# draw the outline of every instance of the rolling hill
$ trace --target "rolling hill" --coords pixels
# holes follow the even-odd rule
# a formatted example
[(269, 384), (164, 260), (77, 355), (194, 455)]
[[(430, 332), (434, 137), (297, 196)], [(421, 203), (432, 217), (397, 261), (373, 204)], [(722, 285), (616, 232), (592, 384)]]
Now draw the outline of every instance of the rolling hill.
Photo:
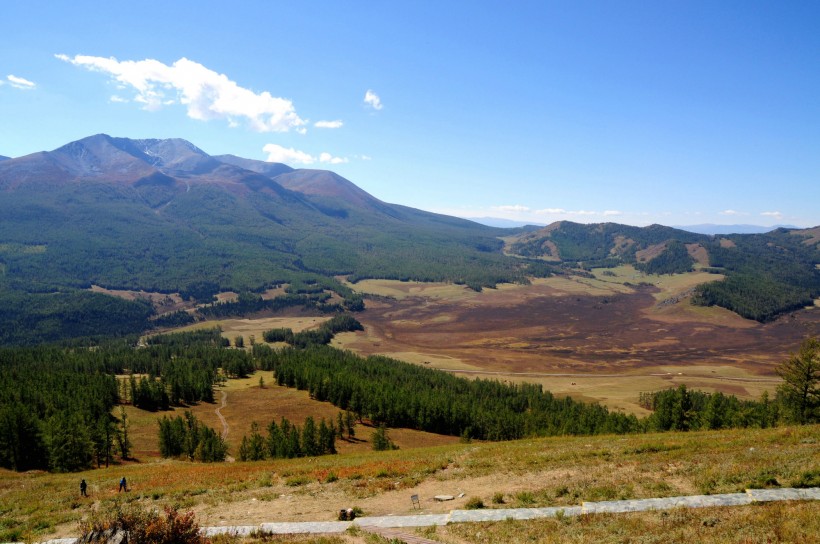
[(107, 295), (87, 292), (90, 287), (183, 294), (207, 301), (215, 293), (226, 290), (259, 293), (274, 285), (288, 284), (292, 295), (333, 292), (347, 300), (352, 292), (335, 277), (455, 282), (476, 289), (577, 269), (630, 263), (648, 273), (678, 273), (696, 266), (725, 274), (728, 280), (700, 290), (698, 302), (722, 305), (753, 319), (768, 320), (807, 303), (820, 294), (820, 278), (817, 237), (803, 231), (782, 229), (759, 235), (706, 236), (658, 225), (642, 228), (615, 224), (581, 225), (564, 221), (542, 228), (502, 229), (381, 201), (335, 173), (252, 160), (229, 155), (212, 156), (183, 139), (119, 139), (101, 133), (48, 151), (0, 161), (0, 315), (0, 343), (35, 341), (142, 330), (154, 310), (146, 303), (111, 299)]
[(816, 235), (816, 229), (778, 229), (764, 234), (736, 234), (721, 236), (708, 236), (659, 225), (639, 228), (611, 223), (585, 225), (563, 221), (533, 232), (524, 232), (508, 242), (507, 253), (514, 255), (545, 260), (569, 268), (609, 267), (627, 263), (648, 274), (686, 273), (696, 268), (727, 276), (725, 281), (703, 284), (697, 288), (693, 300), (697, 304), (722, 306), (748, 318), (763, 322), (772, 320), (784, 313), (811, 305), (820, 294), (820, 240)]
[[(455, 218), (382, 202), (331, 171), (294, 170), (286, 166), (228, 156), (212, 157), (186, 140), (135, 140), (98, 134), (49, 151), (3, 161), (0, 168), (0, 286), (4, 300), (14, 301), (0, 316), (7, 342), (32, 327), (46, 338), (57, 338), (66, 332), (60, 323), (84, 320), (87, 313), (62, 315), (62, 308), (82, 302), (97, 306), (112, 304), (96, 295), (77, 293), (92, 286), (162, 292), (189, 292), (206, 283), (212, 290), (259, 291), (274, 284), (321, 284), (345, 295), (343, 286), (332, 277), (338, 275), (464, 282), (478, 289), (502, 281), (524, 281), (526, 264), (502, 256), (499, 230)], [(117, 303), (118, 310), (139, 321), (146, 308)], [(60, 314), (46, 331), (40, 325), (53, 314)], [(93, 333), (93, 329), (79, 326), (70, 335)], [(21, 306), (37, 314), (21, 321)]]

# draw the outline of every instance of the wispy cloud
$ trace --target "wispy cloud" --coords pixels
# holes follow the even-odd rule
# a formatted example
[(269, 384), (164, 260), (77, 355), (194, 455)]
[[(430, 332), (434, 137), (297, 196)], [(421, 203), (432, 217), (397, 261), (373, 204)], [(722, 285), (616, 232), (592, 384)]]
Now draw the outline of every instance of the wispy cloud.
[(335, 164), (339, 164), (348, 163), (349, 159), (341, 157), (337, 157), (333, 156), (330, 153), (324, 152), (319, 155), (319, 162), (324, 163)]
[(322, 128), (335, 129), (343, 127), (343, 121), (339, 120), (335, 120), (333, 121), (318, 121), (314, 123), (314, 127), (318, 128)]
[(31, 90), (36, 88), (36, 83), (33, 82), (24, 78), (9, 74), (7, 77), (8, 84), (17, 89), (24, 90)]
[(105, 73), (112, 77), (122, 89), (131, 89), (135, 92), (134, 101), (143, 105), (145, 110), (157, 110), (167, 105), (180, 104), (187, 108), (187, 115), (193, 119), (206, 121), (216, 119), (226, 120), (231, 126), (236, 126), (243, 118), (251, 129), (260, 132), (285, 132), (292, 129), (303, 130), (306, 122), (297, 115), (293, 104), (289, 99), (275, 97), (266, 91), (258, 93), (240, 86), (229, 78), (187, 58), (182, 58), (170, 65), (151, 59), (136, 61), (120, 61), (113, 57), (109, 58), (80, 55), (69, 57), (65, 55), (55, 55), (58, 59), (94, 71)]
[(742, 212), (731, 209), (728, 209), (723, 211), (719, 212), (720, 215), (729, 216), (738, 216), (749, 215), (746, 213)]
[(546, 208), (544, 209), (535, 210), (534, 214), (541, 215), (546, 215), (565, 214), (569, 213), (565, 209), (561, 208)]
[(299, 164), (308, 165), (316, 163), (335, 164), (349, 163), (349, 159), (344, 157), (336, 157), (327, 152), (320, 153), (318, 157), (312, 155), (306, 152), (290, 148), (286, 148), (277, 144), (270, 143), (263, 146), (263, 152), (268, 154), (267, 161), (291, 164)]
[(308, 153), (291, 148), (286, 148), (277, 144), (271, 144), (264, 145), (263, 152), (268, 154), (267, 162), (273, 162), (295, 164), (311, 164), (315, 162), (315, 158)]
[(370, 107), (377, 111), (383, 109), (383, 105), (379, 96), (375, 92), (371, 90), (367, 90), (364, 99), (365, 104)]
[(496, 206), (492, 208), (504, 212), (528, 212), (532, 210), (529, 207), (521, 205), (504, 205), (500, 206)]
[(783, 214), (779, 211), (765, 211), (760, 213), (760, 215), (766, 217), (771, 217), (780, 220), (783, 218)]

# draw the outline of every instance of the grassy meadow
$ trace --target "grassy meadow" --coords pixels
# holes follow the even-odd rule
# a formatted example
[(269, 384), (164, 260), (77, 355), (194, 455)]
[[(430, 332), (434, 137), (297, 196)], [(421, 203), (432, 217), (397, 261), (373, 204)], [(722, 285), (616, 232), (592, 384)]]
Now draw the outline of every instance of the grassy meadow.
[[(532, 439), (512, 442), (455, 444), (413, 448), (406, 444), (400, 450), (387, 452), (358, 451), (334, 456), (258, 462), (205, 464), (166, 460), (120, 465), (73, 474), (61, 474), (0, 472), (0, 503), (3, 509), (0, 541), (35, 539), (76, 535), (78, 521), (124, 503), (150, 509), (171, 506), (195, 512), (200, 525), (209, 526), (285, 521), (333, 520), (338, 508), (357, 506), (367, 515), (411, 514), (410, 494), (420, 495), (423, 513), (439, 513), (464, 507), (469, 499), (478, 498), (489, 508), (579, 505), (583, 501), (608, 500), (738, 492), (747, 488), (820, 486), (820, 425), (757, 430)], [(591, 535), (601, 535), (602, 541), (618, 541), (613, 535), (652, 534), (663, 526), (674, 528), (675, 539), (698, 538), (704, 526), (696, 520), (719, 519), (714, 535), (744, 524), (748, 535), (788, 530), (771, 524), (784, 515), (797, 520), (793, 529), (815, 528), (819, 505), (794, 503), (715, 511), (654, 513), (619, 516), (591, 516), (575, 519), (458, 526), (436, 529), (444, 542), (526, 542), (529, 535), (554, 534), (554, 541), (596, 541)], [(442, 504), (432, 500), (434, 494), (464, 494), (463, 498)], [(78, 497), (80, 477), (89, 483), (89, 498)], [(117, 483), (123, 475), (129, 480), (130, 492), (117, 493)]]

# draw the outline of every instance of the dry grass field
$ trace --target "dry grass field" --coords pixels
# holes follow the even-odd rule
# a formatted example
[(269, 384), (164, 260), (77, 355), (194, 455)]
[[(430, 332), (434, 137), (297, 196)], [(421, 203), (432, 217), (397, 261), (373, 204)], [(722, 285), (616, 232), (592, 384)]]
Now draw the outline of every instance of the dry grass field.
[[(76, 535), (78, 521), (122, 503), (151, 509), (170, 505), (195, 512), (200, 525), (211, 526), (284, 521), (331, 521), (339, 508), (357, 506), (369, 515), (410, 514), (413, 510), (410, 494), (419, 494), (423, 513), (439, 513), (464, 507), (471, 497), (480, 498), (487, 507), (499, 508), (577, 505), (585, 501), (739, 492), (749, 487), (820, 486), (820, 425), (759, 430), (533, 439), (502, 443), (453, 444), (385, 452), (362, 451), (333, 456), (262, 462), (205, 464), (169, 461), (121, 465), (74, 474), (16, 473), (0, 471), (0, 503), (3, 507), (1, 540), (43, 538)], [(698, 541), (702, 534), (716, 542), (739, 526), (762, 543), (771, 531), (782, 531), (779, 542), (810, 542), (787, 537), (797, 529), (817, 536), (818, 504), (791, 503), (743, 508), (617, 516), (590, 516), (574, 519), (458, 526), (436, 529), (435, 539), (445, 542), (524, 542), (541, 533), (556, 541), (618, 542), (666, 527), (676, 539)], [(445, 504), (433, 501), (434, 494), (465, 495)], [(77, 485), (82, 477), (89, 483), (89, 498), (80, 498)], [(125, 475), (132, 490), (117, 494), (117, 481)], [(796, 520), (790, 528), (781, 516)], [(704, 520), (718, 520), (707, 529)]]
[[(215, 411), (219, 409), (228, 426), (227, 432), (224, 436), (230, 452), (236, 453), (243, 436), (251, 434), (251, 423), (256, 422), (263, 436), (269, 423), (274, 420), (278, 423), (283, 417), (300, 426), (307, 416), (311, 416), (317, 421), (322, 418), (335, 423), (339, 409), (327, 402), (321, 402), (311, 399), (307, 391), (277, 386), (272, 373), (259, 371), (254, 376), (244, 379), (232, 379), (215, 391), (216, 403), (202, 403), (185, 408), (176, 408), (170, 411), (153, 413), (127, 406), (125, 408), (130, 427), (130, 434), (135, 445), (133, 456), (139, 462), (156, 461), (160, 458), (157, 419), (164, 417), (176, 417), (188, 409), (204, 424), (222, 433), (223, 426)], [(405, 429), (390, 430), (390, 437), (400, 448), (405, 449), (445, 445), (457, 443), (459, 438)], [(337, 448), (340, 454), (367, 452), (371, 449), (370, 438), (375, 429), (368, 425), (358, 424), (355, 428), (355, 437), (351, 440), (337, 440)], [(260, 377), (264, 384), (260, 388)]]
[(721, 276), (702, 272), (660, 276), (642, 274), (629, 265), (613, 269), (594, 270), (593, 277), (569, 276), (534, 280), (532, 285), (507, 285), (477, 293), (458, 285), (371, 280), (352, 285), (356, 290), (376, 296), (366, 301), (367, 310), (356, 317), (365, 325), (365, 332), (339, 334), (334, 344), (362, 354), (380, 354), (469, 376), (493, 377), (500, 380), (538, 382), (555, 393), (601, 402), (611, 407), (639, 414), (643, 413), (637, 402), (638, 394), (681, 384), (711, 392), (720, 391), (743, 398), (759, 398), (763, 391), (773, 392), (779, 382), (774, 370), (777, 364), (797, 349), (804, 336), (820, 334), (820, 314), (815, 309), (796, 312), (767, 325), (749, 321), (720, 308), (691, 306), (691, 289), (706, 281), (719, 281)]

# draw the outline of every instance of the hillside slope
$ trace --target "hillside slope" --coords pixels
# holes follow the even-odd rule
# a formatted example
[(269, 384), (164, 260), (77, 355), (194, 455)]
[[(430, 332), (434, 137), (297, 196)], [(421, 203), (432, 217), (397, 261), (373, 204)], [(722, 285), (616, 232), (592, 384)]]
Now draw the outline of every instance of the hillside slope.
[(721, 236), (700, 235), (678, 229), (656, 225), (641, 228), (609, 223), (584, 225), (565, 221), (556, 223), (536, 231), (521, 234), (508, 243), (507, 252), (529, 258), (537, 258), (572, 267), (609, 267), (632, 263), (640, 271), (652, 274), (684, 273), (699, 268), (726, 275), (725, 281), (705, 284), (696, 289), (694, 303), (704, 305), (716, 305), (732, 310), (747, 318), (763, 322), (771, 320), (787, 312), (811, 305), (820, 294), (820, 240), (815, 229), (779, 229), (763, 234), (736, 234)]
[[(384, 203), (332, 172), (313, 170), (293, 170), (286, 166), (223, 156), (216, 159), (185, 140), (134, 140), (98, 134), (52, 150), (0, 162), (0, 295), (8, 298), (10, 293), (50, 293), (99, 285), (108, 288), (171, 292), (190, 291), (192, 286), (210, 284), (216, 290), (257, 291), (274, 284), (308, 282), (341, 274), (353, 276), (466, 282), (478, 289), (502, 281), (523, 281), (525, 265), (502, 255), (497, 229), (458, 219)], [(0, 322), (22, 328), (15, 317), (32, 299), (18, 300), (0, 313)]]

